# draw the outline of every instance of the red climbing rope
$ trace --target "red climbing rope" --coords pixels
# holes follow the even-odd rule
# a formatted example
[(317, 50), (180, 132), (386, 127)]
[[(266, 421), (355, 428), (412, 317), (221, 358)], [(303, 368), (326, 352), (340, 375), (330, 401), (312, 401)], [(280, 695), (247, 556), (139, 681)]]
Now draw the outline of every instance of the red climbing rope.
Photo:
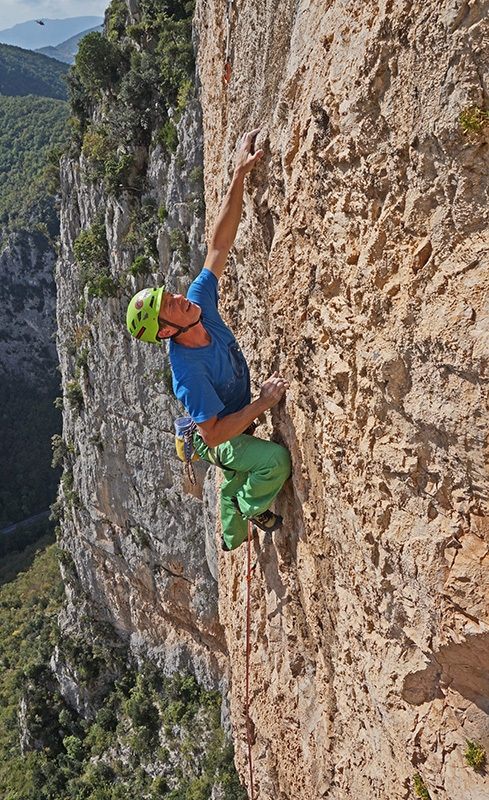
[(254, 800), (254, 791), (253, 770), (252, 755), (251, 726), (249, 712), (249, 684), (250, 662), (250, 640), (251, 618), (251, 582), (253, 571), (256, 565), (251, 566), (251, 553), (252, 523), (248, 521), (247, 561), (247, 605), (246, 628), (246, 643), (245, 698), (245, 708), (248, 752), (250, 791), (250, 800)]

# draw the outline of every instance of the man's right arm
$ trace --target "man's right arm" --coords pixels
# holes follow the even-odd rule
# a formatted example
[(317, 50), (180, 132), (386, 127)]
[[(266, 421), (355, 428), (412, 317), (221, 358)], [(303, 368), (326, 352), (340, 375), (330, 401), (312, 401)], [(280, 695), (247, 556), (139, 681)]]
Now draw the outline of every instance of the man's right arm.
[(242, 209), (245, 176), (252, 170), (256, 163), (263, 156), (263, 149), (253, 153), (254, 142), (259, 132), (259, 128), (245, 134), (242, 138), (236, 161), (236, 165), (231, 183), (223, 202), (214, 228), (204, 266), (219, 279), (225, 267), (229, 251), (234, 242), (241, 217)]

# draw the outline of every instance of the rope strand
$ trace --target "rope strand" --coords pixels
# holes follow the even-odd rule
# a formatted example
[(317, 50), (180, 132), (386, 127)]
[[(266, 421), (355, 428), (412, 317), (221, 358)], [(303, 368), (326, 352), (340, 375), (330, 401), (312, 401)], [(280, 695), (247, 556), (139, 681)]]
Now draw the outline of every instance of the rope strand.
[(252, 759), (251, 726), (249, 711), (249, 684), (250, 662), (250, 655), (251, 643), (250, 639), (251, 619), (251, 581), (253, 572), (257, 562), (251, 567), (251, 555), (252, 523), (248, 521), (247, 561), (247, 604), (246, 627), (246, 659), (245, 682), (245, 708), (249, 769), (250, 791), (250, 800), (254, 800), (253, 764)]
[(251, 734), (251, 722), (249, 712), (249, 685), (250, 665), (251, 643), (251, 580), (261, 555), (266, 546), (272, 541), (272, 534), (266, 531), (263, 543), (260, 548), (253, 564), (251, 564), (251, 541), (257, 532), (256, 528), (249, 519), (248, 521), (247, 560), (247, 601), (246, 624), (246, 657), (245, 680), (245, 708), (248, 754), (250, 789), (250, 800), (254, 800), (254, 787)]

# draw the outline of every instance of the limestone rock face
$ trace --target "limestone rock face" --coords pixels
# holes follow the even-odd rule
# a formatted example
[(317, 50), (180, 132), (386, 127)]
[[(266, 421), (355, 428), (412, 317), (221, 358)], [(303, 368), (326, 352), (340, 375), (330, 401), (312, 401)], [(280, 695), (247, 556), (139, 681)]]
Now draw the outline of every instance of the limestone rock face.
[[(259, 125), (264, 156), (247, 182), (242, 224), (220, 289), (223, 313), (240, 341), (251, 368), (254, 391), (277, 368), (291, 381), (286, 401), (269, 413), (260, 431), (290, 448), (294, 473), (276, 503), (285, 524), (263, 551), (250, 584), (250, 721), (256, 798), (263, 800), (403, 800), (413, 794), (413, 776), (419, 773), (434, 800), (489, 798), (489, 778), (464, 763), (466, 739), (489, 748), (489, 685), (487, 404), (489, 331), (488, 126), (465, 134), (457, 118), (466, 107), (488, 108), (489, 1), (482, 0), (364, 3), (240, 0), (227, 4), (198, 0), (195, 23), (202, 115), (195, 102), (180, 123), (180, 150), (170, 162), (158, 149), (149, 154), (149, 195), (169, 212), (157, 235), (160, 264), (146, 281), (183, 292), (203, 264), (205, 233), (188, 193), (190, 171), (203, 162), (208, 234), (230, 179), (238, 139), (244, 131)], [(59, 352), (65, 392), (64, 425), (67, 453), (61, 496), (65, 506), (61, 533), (92, 612), (114, 625), (136, 652), (151, 652), (167, 672), (187, 666), (208, 685), (229, 685), (238, 768), (249, 787), (245, 720), (247, 570), (245, 546), (230, 555), (218, 552), (219, 527), (215, 520), (219, 476), (198, 463), (198, 486), (192, 489), (173, 453), (173, 419), (184, 412), (164, 385), (169, 365), (164, 349), (139, 346), (124, 330), (126, 302), (146, 279), (130, 275), (134, 207), (128, 197), (108, 198), (83, 180), (84, 159), (64, 164), (62, 179), (61, 257), (57, 266)], [(118, 297), (96, 298), (80, 287), (80, 272), (73, 255), (74, 240), (91, 226), (100, 208), (104, 208), (111, 276), (120, 281)], [(191, 269), (172, 247), (176, 227), (185, 233)], [(232, 68), (227, 84), (222, 80), (227, 29)], [(252, 542), (253, 561), (264, 537)], [(138, 3), (130, 0), (131, 14), (138, 19)]]
[[(168, 245), (172, 231), (179, 227), (188, 245), (193, 271), (196, 275), (203, 263), (203, 216), (195, 211), (188, 173), (202, 165), (202, 131), (198, 103), (192, 103), (182, 118), (176, 159), (157, 147), (150, 155), (147, 171), (147, 195), (156, 209), (164, 205), (166, 218), (156, 237), (161, 261), (150, 275), (133, 277), (129, 269), (136, 253), (130, 239), (141, 203), (127, 195), (106, 198), (98, 187), (83, 180), (84, 163), (67, 160), (62, 167), (61, 256), (57, 265), (58, 303), (58, 347), (64, 390), (65, 469), (60, 490), (62, 545), (71, 555), (78, 580), (67, 579), (70, 605), (64, 620), (64, 629), (78, 626), (81, 585), (90, 615), (113, 625), (136, 655), (151, 655), (168, 674), (188, 668), (208, 687), (221, 686), (225, 673), (225, 642), (217, 611), (216, 555), (214, 538), (206, 546), (205, 525), (215, 531), (213, 485), (207, 490), (208, 515), (204, 518), (202, 496), (205, 474), (204, 462), (196, 465), (197, 485), (192, 487), (175, 452), (173, 419), (186, 413), (172, 393), (167, 347), (144, 345), (128, 336), (125, 321), (129, 297), (145, 286), (166, 285), (174, 291), (185, 291), (193, 277), (186, 261)], [(119, 282), (118, 297), (97, 297), (83, 284), (82, 271), (74, 256), (74, 245), (81, 232), (91, 230), (101, 209), (104, 215), (110, 277)], [(206, 551), (215, 577), (207, 564)]]
[(0, 345), (0, 374), (4, 379), (13, 376), (23, 379), (27, 384), (43, 390), (47, 382), (52, 383), (54, 377), (57, 360), (54, 340), (55, 324), (56, 288), (53, 273), (55, 254), (53, 248), (44, 235), (38, 231), (30, 232), (19, 230), (10, 234), (0, 255), (0, 298), (2, 310)]
[[(263, 160), (248, 181), (243, 220), (221, 293), (225, 312), (249, 360), (256, 390), (274, 368), (292, 382), (285, 403), (268, 415), (268, 433), (291, 449), (294, 475), (276, 505), (286, 521), (262, 555), (252, 583), (250, 705), (256, 796), (263, 800), (338, 798), (389, 800), (411, 796), (413, 775), (420, 773), (433, 799), (489, 798), (489, 779), (465, 764), (466, 738), (489, 748), (489, 686), (487, 409), (489, 320), (488, 128), (465, 134), (457, 117), (469, 106), (488, 107), (489, 3), (457, 0), (377, 3), (239, 1), (231, 4), (230, 31), (231, 74), (228, 85), (222, 81), (227, 19), (222, 3), (201, 0), (197, 8), (208, 230), (212, 225), (230, 174), (240, 133), (259, 125)], [(245, 717), (246, 553), (242, 547), (236, 554), (220, 556), (219, 606), (230, 658), (232, 712), (240, 771), (248, 782)]]

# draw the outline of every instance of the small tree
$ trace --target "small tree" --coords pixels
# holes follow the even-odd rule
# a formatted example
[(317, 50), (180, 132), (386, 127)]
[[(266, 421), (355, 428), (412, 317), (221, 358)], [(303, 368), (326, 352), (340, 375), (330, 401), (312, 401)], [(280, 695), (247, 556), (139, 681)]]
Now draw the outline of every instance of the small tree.
[(81, 39), (75, 61), (76, 70), (83, 85), (90, 91), (110, 88), (117, 77), (117, 67), (120, 59), (117, 47), (98, 31), (92, 31)]

